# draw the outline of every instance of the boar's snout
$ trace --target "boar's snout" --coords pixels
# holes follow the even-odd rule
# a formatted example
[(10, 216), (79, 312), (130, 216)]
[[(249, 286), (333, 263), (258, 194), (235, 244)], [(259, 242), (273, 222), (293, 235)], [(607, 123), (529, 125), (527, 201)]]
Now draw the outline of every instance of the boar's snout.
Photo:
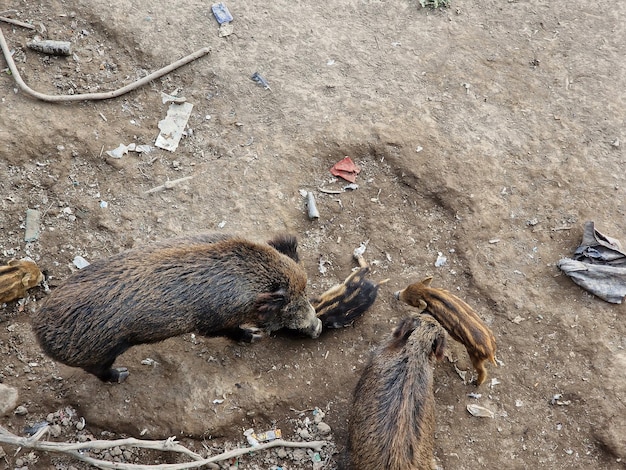
[(322, 322), (317, 316), (314, 308), (308, 303), (307, 311), (305, 315), (301, 318), (293, 328), (313, 338), (319, 337), (322, 331)]
[(314, 321), (312, 326), (309, 331), (306, 332), (311, 336), (311, 338), (315, 338), (319, 337), (322, 331), (322, 322), (319, 318), (315, 318), (315, 321)]

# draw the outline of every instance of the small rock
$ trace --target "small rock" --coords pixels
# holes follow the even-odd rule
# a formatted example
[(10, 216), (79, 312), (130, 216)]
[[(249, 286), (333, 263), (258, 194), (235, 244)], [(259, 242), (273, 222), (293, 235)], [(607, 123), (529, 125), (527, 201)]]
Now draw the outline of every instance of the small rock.
[(111, 455), (116, 457), (122, 455), (122, 451), (119, 446), (117, 446), (110, 450)]
[(314, 413), (314, 422), (315, 424), (319, 424), (323, 419), (325, 417), (325, 413), (318, 408), (315, 408)]
[(286, 450), (285, 449), (281, 447), (280, 449), (279, 447), (276, 453), (278, 457), (278, 458), (282, 459), (286, 458), (288, 454)]
[(28, 412), (27, 408), (25, 406), (21, 405), (15, 409), (14, 414), (21, 416), (26, 415)]
[(326, 435), (331, 433), (331, 427), (327, 424), (325, 422), (321, 422), (317, 424), (317, 428), (319, 432), (323, 435)]
[(2, 384), (0, 384), (0, 415), (4, 415), (5, 413), (9, 412), (14, 409), (17, 403), (18, 397), (18, 391), (16, 388), (12, 387)]
[(51, 435), (54, 437), (58, 437), (61, 435), (62, 429), (60, 425), (56, 424), (50, 426), (49, 430)]
[(298, 432), (299, 436), (306, 440), (310, 439), (311, 436), (310, 435), (309, 431), (305, 429), (303, 429)]

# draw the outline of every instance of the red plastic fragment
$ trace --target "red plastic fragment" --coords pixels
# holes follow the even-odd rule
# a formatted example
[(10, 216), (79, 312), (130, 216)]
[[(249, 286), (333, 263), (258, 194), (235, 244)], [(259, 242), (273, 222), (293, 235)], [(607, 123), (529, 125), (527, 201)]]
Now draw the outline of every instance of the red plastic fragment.
[(335, 176), (340, 177), (354, 184), (356, 180), (356, 176), (360, 173), (361, 169), (357, 166), (353, 162), (350, 157), (346, 157), (335, 164), (329, 171)]

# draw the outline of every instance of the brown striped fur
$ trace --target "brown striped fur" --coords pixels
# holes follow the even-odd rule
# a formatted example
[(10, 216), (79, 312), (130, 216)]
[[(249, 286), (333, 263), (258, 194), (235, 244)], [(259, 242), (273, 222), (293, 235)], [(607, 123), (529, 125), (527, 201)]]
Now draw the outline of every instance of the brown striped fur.
[(402, 320), (385, 342), (374, 351), (354, 391), (349, 420), (348, 470), (430, 470), (436, 467), (433, 454), (435, 423), (435, 405), (433, 389), (433, 365), (436, 359), (442, 359), (445, 346), (445, 330), (429, 315), (416, 315)]
[(0, 266), (0, 303), (8, 302), (17, 299), (25, 297), (27, 290), (39, 284), (43, 281), (44, 277), (40, 270), (34, 262), (26, 260), (10, 260), (6, 266)]
[(379, 287), (383, 282), (375, 283), (366, 278), (370, 271), (369, 267), (365, 266), (356, 270), (345, 279), (343, 283), (331, 287), (320, 296), (310, 300), (318, 317), (322, 322), (324, 328), (339, 328), (349, 326), (366, 311), (370, 308), (376, 299)]
[(448, 332), (451, 337), (465, 346), (474, 367), (478, 374), (476, 384), (480, 385), (486, 380), (487, 373), (484, 363), (489, 361), (496, 365), (495, 355), (496, 351), (496, 341), (492, 332), (469, 305), (458, 297), (443, 289), (430, 287), (432, 277), (427, 277), (421, 281), (410, 285), (401, 291), (396, 292), (396, 298), (414, 307), (420, 307), (420, 302), (425, 302), (427, 306), (425, 313), (431, 314)]

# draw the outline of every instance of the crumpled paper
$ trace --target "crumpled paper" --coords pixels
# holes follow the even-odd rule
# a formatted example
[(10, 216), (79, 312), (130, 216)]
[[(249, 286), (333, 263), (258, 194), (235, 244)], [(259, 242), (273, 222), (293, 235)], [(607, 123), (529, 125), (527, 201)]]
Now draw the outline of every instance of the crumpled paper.
[(622, 249), (621, 243), (616, 239), (606, 236), (595, 229), (594, 222), (590, 221), (585, 224), (581, 246), (576, 249), (573, 258), (562, 258), (556, 265), (577, 284), (607, 302), (621, 304), (626, 296), (626, 254)]

